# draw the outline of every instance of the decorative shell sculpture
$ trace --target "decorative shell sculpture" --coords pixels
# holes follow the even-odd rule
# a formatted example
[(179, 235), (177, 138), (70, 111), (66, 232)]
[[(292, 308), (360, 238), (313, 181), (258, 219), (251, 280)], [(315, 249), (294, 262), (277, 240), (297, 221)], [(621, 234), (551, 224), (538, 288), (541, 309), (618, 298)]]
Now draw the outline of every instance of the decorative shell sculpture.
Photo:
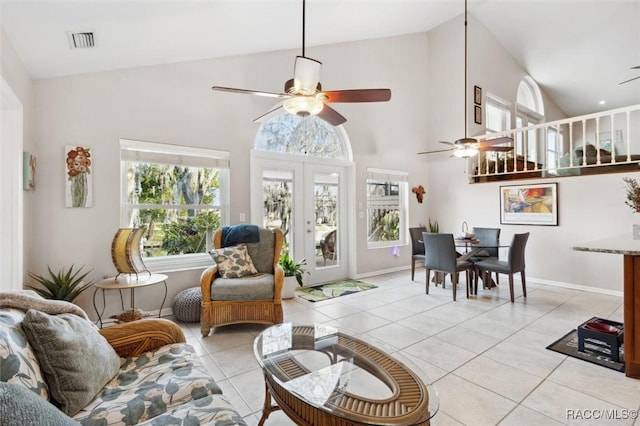
[(150, 312), (145, 311), (135, 308), (137, 309), (130, 309), (125, 311), (120, 314), (111, 316), (110, 319), (115, 319), (117, 323), (123, 323), (135, 321), (147, 317), (151, 316)]

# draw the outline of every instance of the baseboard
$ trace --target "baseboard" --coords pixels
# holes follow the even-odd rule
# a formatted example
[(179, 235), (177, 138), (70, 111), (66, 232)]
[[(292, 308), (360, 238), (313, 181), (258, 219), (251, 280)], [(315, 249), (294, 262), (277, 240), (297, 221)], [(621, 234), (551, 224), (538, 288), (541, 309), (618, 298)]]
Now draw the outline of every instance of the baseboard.
[(400, 267), (393, 268), (382, 270), (378, 270), (378, 271), (360, 274), (357, 274), (354, 279), (358, 279), (370, 277), (380, 275), (392, 273), (396, 272), (400, 272), (411, 268), (410, 267), (402, 266)]
[(527, 281), (529, 281), (542, 284), (556, 287), (565, 288), (584, 291), (587, 292), (602, 294), (620, 297), (623, 297), (623, 291), (618, 291), (609, 289), (605, 289), (589, 286), (584, 285), (543, 279), (532, 277), (527, 277)]
[[(623, 291), (618, 291), (609, 289), (605, 289), (584, 285), (544, 279), (527, 276), (527, 281), (538, 283), (555, 287), (571, 289), (594, 293), (602, 294), (620, 297), (623, 297)], [(365, 273), (356, 275), (355, 279), (367, 278), (369, 277), (397, 272), (399, 272), (410, 269), (410, 265)], [(416, 277), (419, 276), (418, 270), (422, 270), (424, 276), (424, 272), (422, 267), (416, 267)], [(519, 273), (514, 276), (514, 281), (519, 282)]]

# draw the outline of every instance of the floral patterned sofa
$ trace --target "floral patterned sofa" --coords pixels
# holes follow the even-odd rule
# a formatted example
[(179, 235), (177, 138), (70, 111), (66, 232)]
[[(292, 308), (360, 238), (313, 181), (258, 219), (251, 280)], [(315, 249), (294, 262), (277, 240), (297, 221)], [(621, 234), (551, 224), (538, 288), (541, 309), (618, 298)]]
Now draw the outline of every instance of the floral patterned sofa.
[(165, 319), (145, 319), (98, 330), (79, 307), (68, 302), (48, 301), (29, 291), (0, 292), (0, 418), (3, 425), (43, 424), (48, 425), (80, 424), (85, 425), (246, 425), (207, 371), (177, 325)]

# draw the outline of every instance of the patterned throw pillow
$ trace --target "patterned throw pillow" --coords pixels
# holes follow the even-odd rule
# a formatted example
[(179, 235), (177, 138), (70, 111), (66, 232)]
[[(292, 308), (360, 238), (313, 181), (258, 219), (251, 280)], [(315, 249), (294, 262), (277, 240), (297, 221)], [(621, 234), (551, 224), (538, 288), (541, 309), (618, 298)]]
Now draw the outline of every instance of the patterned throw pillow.
[(37, 359), (32, 347), (28, 343), (27, 338), (21, 326), (25, 313), (21, 310), (3, 307), (0, 311), (0, 381), (24, 386), (44, 399), (49, 401), (49, 390)]
[(212, 250), (209, 253), (217, 265), (220, 277), (225, 278), (239, 278), (257, 274), (258, 272), (253, 263), (248, 253), (246, 244), (238, 244), (240, 245), (226, 247)]

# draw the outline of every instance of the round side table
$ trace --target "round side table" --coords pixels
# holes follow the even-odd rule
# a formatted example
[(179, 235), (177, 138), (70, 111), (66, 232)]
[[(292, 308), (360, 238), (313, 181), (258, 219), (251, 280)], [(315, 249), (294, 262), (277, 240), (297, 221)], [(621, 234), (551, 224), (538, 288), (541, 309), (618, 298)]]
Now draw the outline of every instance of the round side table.
[[(168, 290), (166, 281), (169, 276), (162, 274), (150, 274), (149, 276), (121, 275), (117, 278), (110, 278), (99, 281), (94, 284), (95, 288), (93, 296), (93, 303), (101, 329), (103, 325), (102, 317), (106, 308), (105, 291), (118, 290), (120, 294), (121, 304), (123, 312), (125, 308), (122, 294), (122, 290), (130, 289), (131, 299), (131, 310), (135, 309), (135, 289), (160, 284), (164, 284), (164, 295), (159, 312), (158, 317), (160, 317), (167, 296)], [(96, 297), (98, 290), (102, 290), (103, 305), (101, 310), (98, 309), (96, 302)]]

